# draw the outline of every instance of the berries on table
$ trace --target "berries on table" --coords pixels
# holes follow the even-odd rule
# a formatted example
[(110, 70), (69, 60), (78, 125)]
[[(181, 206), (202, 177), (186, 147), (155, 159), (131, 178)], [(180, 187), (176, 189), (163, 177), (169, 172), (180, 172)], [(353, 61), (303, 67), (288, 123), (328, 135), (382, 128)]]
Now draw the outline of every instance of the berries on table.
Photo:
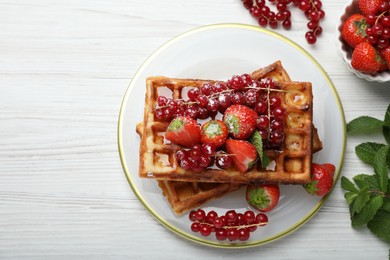
[(202, 209), (198, 209), (196, 210), (192, 210), (189, 214), (189, 218), (191, 222), (191, 230), (196, 233), (199, 233), (203, 236), (210, 236), (211, 233), (215, 233), (215, 238), (219, 241), (228, 240), (232, 242), (237, 240), (242, 241), (247, 241), (250, 237), (250, 233), (254, 232), (259, 227), (266, 226), (268, 223), (268, 217), (263, 213), (256, 214), (252, 211), (248, 210), (243, 213), (239, 213), (234, 210), (229, 210), (224, 214), (219, 216), (214, 210), (207, 213)]
[(291, 27), (291, 17), (290, 6), (295, 6), (303, 12), (309, 21), (308, 26), (309, 31), (305, 35), (306, 39), (309, 44), (314, 44), (316, 41), (318, 36), (323, 32), (319, 22), (324, 18), (325, 14), (324, 10), (322, 8), (322, 4), (321, 0), (299, 0), (295, 1), (289, 0), (267, 0), (272, 5), (267, 5), (266, 0), (257, 1), (251, 0), (242, 0), (243, 5), (256, 20), (261, 27), (265, 27), (269, 26), (273, 29), (279, 28), (280, 23), (284, 29), (289, 30)]

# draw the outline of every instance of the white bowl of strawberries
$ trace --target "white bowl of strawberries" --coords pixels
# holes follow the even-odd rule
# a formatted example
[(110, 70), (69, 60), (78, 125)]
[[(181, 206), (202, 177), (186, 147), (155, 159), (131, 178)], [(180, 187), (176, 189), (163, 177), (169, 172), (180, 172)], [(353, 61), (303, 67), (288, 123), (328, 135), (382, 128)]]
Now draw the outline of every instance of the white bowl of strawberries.
[(338, 33), (337, 45), (339, 53), (343, 59), (348, 69), (360, 78), (370, 81), (381, 82), (390, 82), (390, 0), (354, 0), (345, 5), (337, 27)]

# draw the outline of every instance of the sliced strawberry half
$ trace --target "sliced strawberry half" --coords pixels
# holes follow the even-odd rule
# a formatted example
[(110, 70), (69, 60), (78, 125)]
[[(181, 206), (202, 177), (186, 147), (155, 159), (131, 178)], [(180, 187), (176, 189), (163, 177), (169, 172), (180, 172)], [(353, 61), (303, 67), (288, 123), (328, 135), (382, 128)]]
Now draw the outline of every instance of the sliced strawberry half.
[(222, 146), (225, 142), (228, 136), (228, 129), (224, 122), (220, 120), (211, 120), (202, 125), (201, 130), (201, 141), (202, 143), (206, 143), (211, 145), (215, 148)]
[(227, 152), (232, 155), (232, 159), (234, 164), (240, 172), (245, 172), (249, 170), (256, 162), (258, 155), (256, 148), (254, 145), (247, 141), (241, 140), (228, 139), (227, 141), (226, 139), (225, 145)]
[(224, 123), (227, 125), (229, 132), (231, 136), (237, 139), (245, 139), (249, 138), (251, 134), (252, 134), (256, 127), (256, 123), (257, 113), (252, 109), (246, 106), (242, 105), (232, 105), (226, 109), (223, 118)]
[(196, 144), (200, 143), (201, 137), (200, 127), (197, 122), (193, 119), (189, 117), (183, 116), (179, 116), (171, 121), (166, 131), (165, 138), (173, 143), (187, 147), (191, 147)]

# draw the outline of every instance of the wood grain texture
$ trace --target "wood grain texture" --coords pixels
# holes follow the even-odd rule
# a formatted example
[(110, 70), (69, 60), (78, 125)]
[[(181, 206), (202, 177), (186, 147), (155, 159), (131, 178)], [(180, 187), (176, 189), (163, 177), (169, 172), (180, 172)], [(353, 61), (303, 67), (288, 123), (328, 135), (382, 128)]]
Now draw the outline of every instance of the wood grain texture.
[[(143, 207), (132, 192), (123, 173), (117, 150), (117, 120), (122, 98), (132, 77), (143, 62), (154, 50), (174, 36), (202, 25), (227, 22), (256, 24), (238, 0), (191, 1), (121, 0), (48, 1), (0, 0), (0, 259), (178, 259), (235, 259), (242, 257), (249, 259), (387, 259), (389, 246), (364, 230), (351, 229), (348, 210), (339, 182), (334, 192), (316, 216), (293, 234), (265, 246), (242, 250), (229, 250), (209, 248), (184, 240), (161, 226)], [(289, 31), (277, 30), (307, 49), (327, 71), (338, 91), (343, 104), (347, 121), (364, 114), (381, 118), (390, 100), (390, 84), (370, 83), (355, 77), (347, 71), (337, 54), (334, 42), (337, 19), (344, 1), (323, 1), (326, 18), (323, 23), (324, 33), (315, 46), (308, 46), (304, 38), (306, 20), (300, 13), (293, 11), (293, 28)], [(354, 136), (349, 139), (342, 174), (348, 177), (371, 170), (356, 158), (353, 147), (363, 140)]]

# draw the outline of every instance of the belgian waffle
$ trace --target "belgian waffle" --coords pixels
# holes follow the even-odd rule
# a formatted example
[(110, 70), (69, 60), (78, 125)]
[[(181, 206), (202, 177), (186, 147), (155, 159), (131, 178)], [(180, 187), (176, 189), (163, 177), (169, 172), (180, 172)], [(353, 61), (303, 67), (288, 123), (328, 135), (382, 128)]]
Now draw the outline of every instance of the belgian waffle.
[[(278, 92), (283, 101), (283, 105), (287, 112), (285, 127), (285, 141), (282, 152), (266, 151), (267, 155), (272, 159), (272, 167), (264, 170), (258, 164), (248, 172), (242, 173), (233, 167), (226, 170), (222, 170), (215, 168), (209, 168), (199, 173), (182, 169), (178, 165), (174, 154), (180, 147), (167, 142), (164, 138), (164, 133), (169, 123), (154, 120), (154, 109), (159, 91), (163, 88), (170, 90), (173, 99), (178, 99), (182, 97), (183, 88), (202, 87), (203, 83), (211, 81), (192, 79), (177, 79), (162, 77), (149, 77), (147, 81), (147, 88), (145, 100), (144, 123), (140, 148), (140, 163), (139, 176), (145, 178), (152, 178), (160, 180), (199, 182), (238, 183), (266, 182), (290, 184), (303, 184), (310, 181), (311, 159), (313, 150), (312, 143), (313, 126), (312, 121), (312, 103), (311, 82), (276, 82), (276, 84), (284, 92)], [(280, 79), (289, 80), (289, 76), (282, 67), (280, 61), (251, 73), (252, 79), (260, 79), (264, 77), (271, 77), (276, 81)]]

